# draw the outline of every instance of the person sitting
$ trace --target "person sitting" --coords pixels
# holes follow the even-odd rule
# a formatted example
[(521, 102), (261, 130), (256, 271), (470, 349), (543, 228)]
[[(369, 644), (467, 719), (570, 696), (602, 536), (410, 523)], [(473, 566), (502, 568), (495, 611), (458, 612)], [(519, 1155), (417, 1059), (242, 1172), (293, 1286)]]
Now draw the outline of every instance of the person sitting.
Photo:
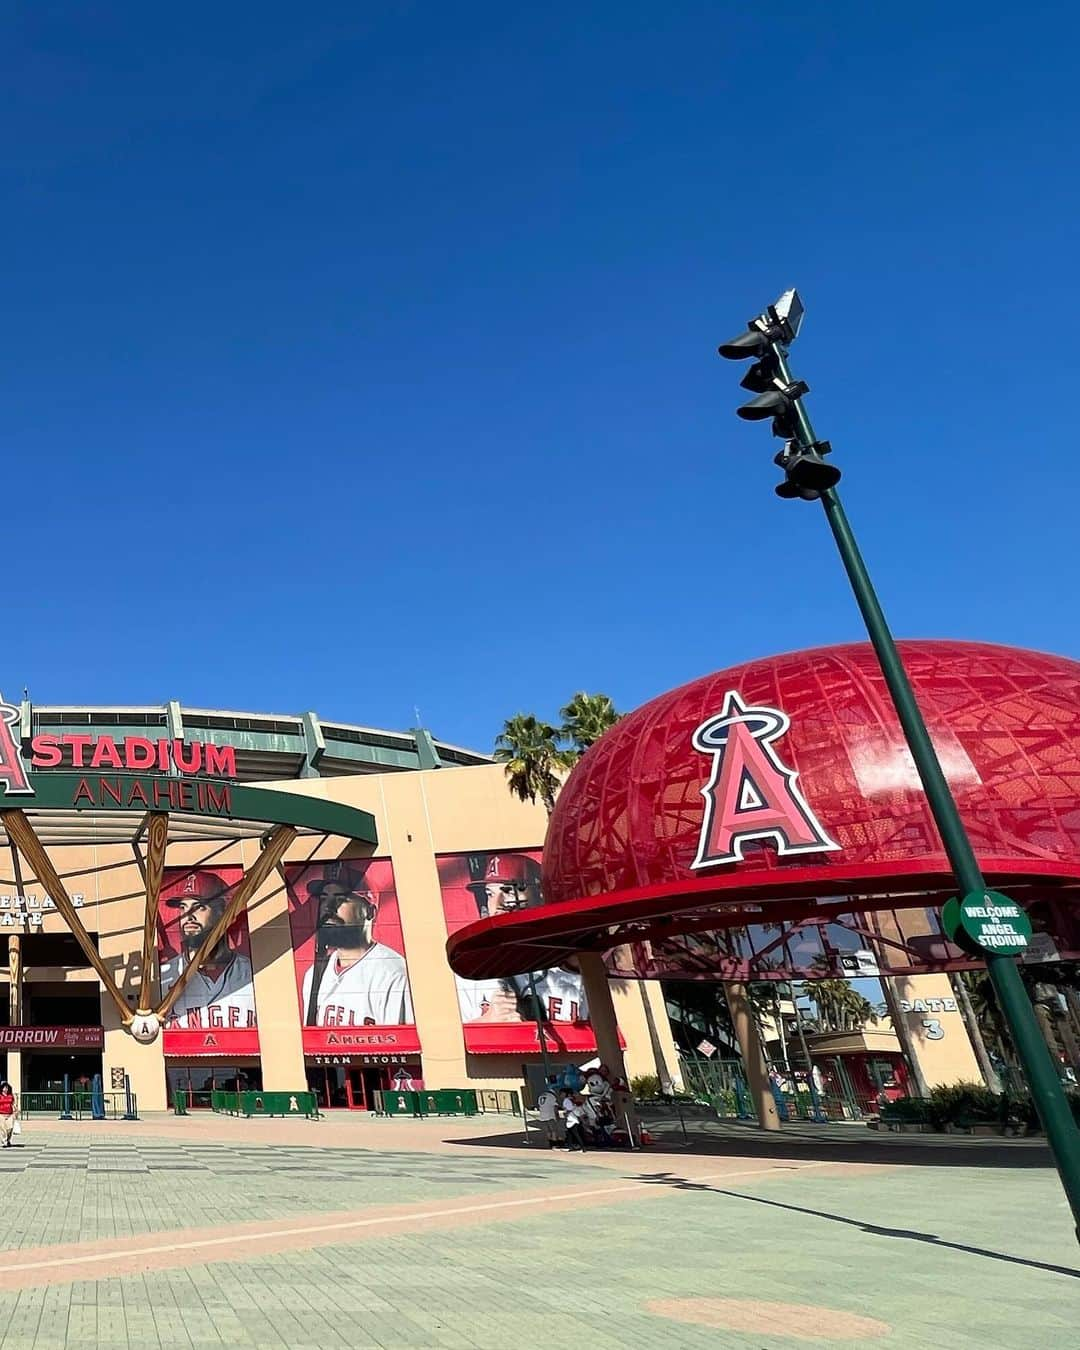
[(567, 1147), (571, 1151), (578, 1150), (585, 1153), (584, 1126), (584, 1108), (581, 1103), (581, 1097), (567, 1090), (562, 1105), (565, 1120)]

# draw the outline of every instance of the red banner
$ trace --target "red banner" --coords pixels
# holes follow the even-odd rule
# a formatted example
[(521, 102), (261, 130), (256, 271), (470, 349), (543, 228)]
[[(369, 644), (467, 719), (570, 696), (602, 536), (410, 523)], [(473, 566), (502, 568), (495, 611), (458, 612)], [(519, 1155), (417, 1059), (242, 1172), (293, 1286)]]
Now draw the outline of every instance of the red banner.
[[(588, 1018), (587, 1001), (579, 972), (556, 967), (503, 979), (471, 980), (455, 977), (466, 1048), (475, 1053), (539, 1053), (536, 1017), (543, 1016), (549, 1051), (554, 1054), (595, 1051), (595, 1039)], [(538, 848), (439, 856), (437, 864), (447, 929), (452, 934), (478, 918), (541, 905), (541, 853)]]
[[(487, 1024), (476, 1022), (464, 1026), (465, 1047), (470, 1052), (480, 1054), (539, 1053), (541, 1048), (535, 1023), (517, 1024)], [(547, 1053), (552, 1056), (596, 1051), (596, 1040), (590, 1023), (545, 1023), (544, 1036)]]
[(392, 863), (385, 859), (361, 859), (288, 865), (285, 870), (289, 892), (289, 915), (305, 1054), (349, 1047), (419, 1051)]
[(163, 1047), (165, 1056), (211, 1056), (221, 1060), (259, 1055), (259, 1038), (257, 1030), (226, 1030), (164, 1029), (163, 1034)]
[(348, 1053), (358, 1051), (376, 1051), (402, 1053), (419, 1053), (421, 1046), (416, 1026), (403, 1025), (380, 1027), (305, 1027), (302, 1033), (304, 1054)]
[(81, 1049), (103, 1049), (103, 1028), (99, 1026), (74, 1026), (46, 1027), (15, 1026), (0, 1028), (0, 1049), (34, 1048)]
[[(259, 1054), (255, 997), (246, 912), (241, 912), (213, 952), (207, 955), (200, 970), (191, 975), (164, 1028), (165, 1054), (229, 1056)], [(167, 993), (185, 970), (188, 963), (227, 905), (230, 895), (243, 876), (242, 867), (224, 866), (216, 868), (166, 869), (158, 908), (158, 948), (162, 994)]]

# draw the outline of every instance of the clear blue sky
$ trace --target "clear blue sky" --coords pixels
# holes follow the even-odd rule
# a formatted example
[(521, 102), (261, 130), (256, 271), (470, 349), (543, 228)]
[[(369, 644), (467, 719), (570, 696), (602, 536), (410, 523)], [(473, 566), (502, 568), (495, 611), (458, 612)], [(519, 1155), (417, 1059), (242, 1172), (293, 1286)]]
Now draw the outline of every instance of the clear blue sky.
[(745, 658), (862, 635), (818, 507), (776, 500), (769, 433), (735, 420), (739, 371), (714, 349), (786, 286), (798, 284), (809, 308), (794, 367), (813, 386), (811, 413), (845, 471), (844, 496), (897, 632), (993, 639), (1077, 654), (1077, 214), (1076, 11), (1066, 6), (795, 4), (368, 4), (23, 5), (7, 11), (2, 48), (4, 265), (0, 271), (0, 413), (9, 511), (3, 692), (46, 702), (165, 700), (410, 725), (415, 704), (438, 736), (486, 749), (505, 715), (531, 709), (550, 716), (575, 688), (607, 691), (626, 709), (674, 684)]

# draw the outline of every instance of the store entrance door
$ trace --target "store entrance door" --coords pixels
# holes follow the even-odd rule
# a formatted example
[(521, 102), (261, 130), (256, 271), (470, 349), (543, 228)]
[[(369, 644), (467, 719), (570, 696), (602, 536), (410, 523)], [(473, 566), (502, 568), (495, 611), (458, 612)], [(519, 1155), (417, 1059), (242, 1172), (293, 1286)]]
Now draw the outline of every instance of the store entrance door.
[(320, 1109), (341, 1108), (357, 1110), (372, 1110), (375, 1105), (374, 1093), (389, 1087), (389, 1074), (385, 1068), (368, 1067), (309, 1065), (307, 1069), (307, 1081), (309, 1089), (315, 1093)]
[(375, 1108), (375, 1098), (374, 1094), (389, 1087), (389, 1077), (386, 1070), (378, 1067), (349, 1068), (347, 1079), (347, 1089), (350, 1108), (370, 1110)]

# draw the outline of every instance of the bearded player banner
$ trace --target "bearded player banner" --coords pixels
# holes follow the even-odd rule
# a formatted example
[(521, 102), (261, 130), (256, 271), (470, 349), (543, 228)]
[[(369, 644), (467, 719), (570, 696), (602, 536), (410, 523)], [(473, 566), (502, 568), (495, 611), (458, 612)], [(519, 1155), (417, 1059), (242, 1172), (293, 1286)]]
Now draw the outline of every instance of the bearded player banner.
[[(539, 1051), (537, 1018), (542, 1015), (546, 1046), (551, 1053), (588, 1051), (596, 1048), (581, 977), (576, 971), (553, 968), (503, 979), (469, 980), (455, 976), (466, 1049), (474, 1053), (526, 1053)], [(503, 852), (475, 852), (440, 856), (437, 863), (447, 929), (449, 935), (482, 917), (541, 904), (541, 850), (523, 849)]]
[(359, 860), (287, 865), (290, 923), (305, 1055), (356, 1051), (419, 1051), (392, 864), (389, 860)]
[[(199, 970), (190, 975), (163, 1028), (165, 1055), (259, 1055), (255, 997), (246, 912), (241, 912)], [(231, 892), (244, 875), (241, 867), (165, 869), (158, 906), (158, 950), (161, 990), (164, 995), (172, 988), (226, 907)]]

